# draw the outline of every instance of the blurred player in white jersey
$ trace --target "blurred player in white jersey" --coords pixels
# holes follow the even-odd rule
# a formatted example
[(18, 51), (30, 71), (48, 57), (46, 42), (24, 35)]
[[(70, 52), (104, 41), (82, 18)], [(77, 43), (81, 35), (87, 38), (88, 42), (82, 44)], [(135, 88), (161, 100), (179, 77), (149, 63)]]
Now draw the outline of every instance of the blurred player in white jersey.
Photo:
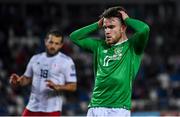
[(10, 84), (17, 87), (18, 86), (26, 86), (30, 84), (32, 85), (31, 90), (30, 98), (28, 103), (22, 114), (22, 116), (60, 116), (61, 114), (63, 101), (62, 100), (61, 93), (64, 91), (75, 91), (76, 89), (76, 74), (75, 67), (74, 63), (72, 59), (66, 55), (60, 52), (61, 47), (62, 49), (63, 43), (63, 37), (61, 33), (56, 29), (53, 29), (48, 32), (46, 37), (45, 40), (46, 51), (42, 53), (33, 56), (30, 60), (27, 66), (25, 73), (21, 76), (20, 76), (16, 74), (15, 73), (10, 76)]

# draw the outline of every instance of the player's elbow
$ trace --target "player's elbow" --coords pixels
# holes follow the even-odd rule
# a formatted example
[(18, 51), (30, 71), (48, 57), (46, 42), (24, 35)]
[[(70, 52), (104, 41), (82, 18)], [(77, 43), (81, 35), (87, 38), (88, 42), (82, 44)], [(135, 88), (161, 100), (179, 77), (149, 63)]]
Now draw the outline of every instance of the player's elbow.
[(74, 92), (77, 90), (77, 85), (75, 84), (71, 84), (70, 89), (69, 91)]
[(70, 39), (70, 40), (75, 41), (77, 39), (77, 35), (76, 37), (75, 32), (73, 32), (69, 35)]
[(74, 38), (73, 31), (69, 36), (72, 41)]
[(143, 29), (143, 32), (147, 34), (149, 34), (150, 30), (150, 27), (147, 25), (145, 25)]
[(72, 92), (75, 92), (77, 90), (77, 86), (76, 85), (72, 88)]
[(150, 29), (148, 25), (145, 25), (139, 33), (139, 36), (143, 39), (149, 36)]
[(74, 92), (78, 89), (75, 87), (70, 90), (73, 92)]

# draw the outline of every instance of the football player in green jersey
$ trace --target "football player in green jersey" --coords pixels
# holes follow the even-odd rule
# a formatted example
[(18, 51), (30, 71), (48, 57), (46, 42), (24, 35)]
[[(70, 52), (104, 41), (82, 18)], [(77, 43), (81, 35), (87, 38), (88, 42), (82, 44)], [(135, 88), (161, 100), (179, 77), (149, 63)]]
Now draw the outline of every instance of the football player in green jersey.
[[(87, 115), (88, 116), (130, 116), (131, 102), (132, 84), (140, 66), (141, 61), (144, 50), (148, 40), (150, 30), (148, 25), (140, 20), (134, 19), (129, 17), (125, 9), (119, 6), (117, 7), (112, 7), (104, 11), (101, 16), (101, 19), (98, 21), (75, 31), (70, 34), (70, 38), (76, 45), (93, 53), (94, 68), (95, 78), (95, 83), (91, 100), (89, 105), (89, 109)], [(105, 39), (92, 38), (90, 35), (91, 33), (99, 30), (100, 28), (104, 28)], [(134, 34), (127, 38), (126, 31), (127, 27), (134, 29)]]

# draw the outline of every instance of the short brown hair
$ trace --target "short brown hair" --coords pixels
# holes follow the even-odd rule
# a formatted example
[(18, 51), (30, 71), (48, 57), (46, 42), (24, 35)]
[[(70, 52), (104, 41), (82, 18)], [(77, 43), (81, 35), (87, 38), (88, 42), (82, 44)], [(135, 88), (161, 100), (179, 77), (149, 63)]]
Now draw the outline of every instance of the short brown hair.
[(123, 11), (126, 12), (126, 9), (120, 6), (115, 6), (117, 7), (111, 7), (107, 9), (102, 13), (100, 17), (103, 18), (117, 17), (120, 19), (121, 23), (125, 25), (124, 20), (122, 18), (121, 13), (120, 15), (119, 11)]
[(51, 28), (49, 31), (48, 31), (46, 35), (46, 40), (50, 34), (51, 35), (58, 37), (62, 37), (61, 43), (62, 41), (62, 44), (64, 40), (62, 32), (56, 27)]

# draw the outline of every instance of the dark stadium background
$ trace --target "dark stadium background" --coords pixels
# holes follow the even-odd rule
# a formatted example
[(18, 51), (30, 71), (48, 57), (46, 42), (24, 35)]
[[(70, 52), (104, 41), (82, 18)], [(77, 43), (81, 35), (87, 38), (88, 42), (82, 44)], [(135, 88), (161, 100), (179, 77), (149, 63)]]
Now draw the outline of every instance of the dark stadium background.
[[(68, 36), (74, 30), (98, 20), (100, 15), (107, 7), (121, 5), (127, 9), (129, 16), (142, 20), (148, 23), (151, 29), (149, 41), (144, 55), (142, 64), (134, 84), (133, 92), (132, 99), (133, 97), (132, 106), (132, 115), (151, 115), (153, 116), (168, 115), (180, 116), (180, 45), (180, 0), (0, 0), (0, 115), (2, 116), (21, 115), (22, 111), (27, 103), (29, 97), (30, 87), (25, 87), (16, 89), (12, 89), (8, 82), (10, 74), (15, 72), (20, 75), (23, 73), (30, 58), (33, 54), (43, 51), (43, 39), (48, 29), (53, 26), (59, 27), (65, 36), (65, 44), (62, 51), (74, 59), (76, 65), (78, 82), (78, 90), (74, 93), (65, 93), (64, 100), (65, 102), (63, 106), (63, 116), (71, 115), (72, 116), (82, 116), (86, 115), (88, 105), (94, 81), (92, 67), (92, 56), (71, 43)], [(101, 30), (92, 36), (103, 36)]]

